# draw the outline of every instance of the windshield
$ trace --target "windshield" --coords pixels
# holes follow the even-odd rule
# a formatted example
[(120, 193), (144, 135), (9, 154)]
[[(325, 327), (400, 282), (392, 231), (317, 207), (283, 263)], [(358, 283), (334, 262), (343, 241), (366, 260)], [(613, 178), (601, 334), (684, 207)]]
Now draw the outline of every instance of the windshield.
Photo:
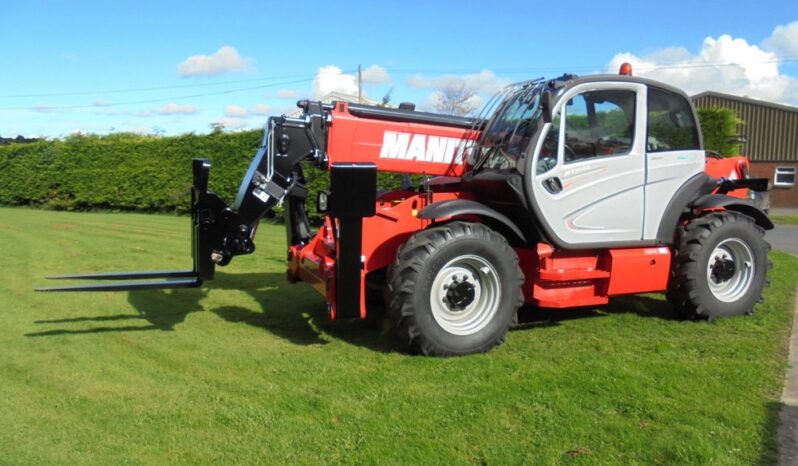
[(477, 149), (476, 157), (477, 163), (474, 169), (485, 168), (504, 169), (516, 167), (518, 161), (525, 153), (532, 137), (536, 131), (542, 112), (540, 104), (540, 95), (544, 85), (540, 82), (528, 82), (510, 89), (496, 111), (487, 124)]

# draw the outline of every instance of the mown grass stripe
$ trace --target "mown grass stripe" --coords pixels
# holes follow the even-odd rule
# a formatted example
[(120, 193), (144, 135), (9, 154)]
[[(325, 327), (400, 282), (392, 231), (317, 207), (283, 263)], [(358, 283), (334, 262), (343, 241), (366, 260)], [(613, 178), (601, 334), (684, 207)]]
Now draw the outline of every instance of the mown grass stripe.
[[(188, 261), (186, 217), (156, 215), (51, 212), (18, 208), (0, 210), (0, 318), (0, 427), (0, 461), (16, 464), (319, 463), (372, 464), (752, 464), (774, 460), (776, 415), (785, 361), (798, 259), (774, 251), (772, 285), (754, 316), (720, 320), (713, 324), (678, 321), (659, 295), (620, 298), (604, 308), (548, 311), (524, 310), (519, 327), (509, 333), (507, 343), (487, 354), (452, 359), (407, 356), (387, 326), (372, 328), (357, 322), (328, 322), (324, 300), (304, 284), (290, 285), (284, 280), (284, 229), (263, 224), (257, 238), (258, 250), (221, 269), (217, 280), (198, 290), (53, 295), (33, 293), (48, 274), (100, 270), (141, 270), (178, 267)], [(145, 252), (130, 250), (145, 241)]]

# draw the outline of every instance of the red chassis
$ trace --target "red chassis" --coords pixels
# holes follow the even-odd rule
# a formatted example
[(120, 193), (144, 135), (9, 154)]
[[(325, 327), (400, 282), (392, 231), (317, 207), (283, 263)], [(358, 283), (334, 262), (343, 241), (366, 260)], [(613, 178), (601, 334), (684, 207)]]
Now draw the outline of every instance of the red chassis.
[[(555, 251), (550, 245), (540, 243), (536, 248), (516, 248), (525, 277), (524, 294), (525, 301), (543, 307), (559, 308), (606, 304), (610, 296), (666, 290), (670, 268), (671, 252), (669, 247), (655, 247), (568, 251)], [(479, 135), (468, 129), (402, 122), (389, 122), (357, 117), (349, 113), (347, 104), (339, 102), (333, 110), (334, 125), (330, 129), (328, 153), (332, 165), (338, 156), (349, 162), (374, 162), (378, 171), (414, 173), (436, 176), (458, 176), (462, 174), (468, 153), (468, 146), (460, 141), (473, 140)], [(414, 191), (392, 191), (377, 197), (376, 215), (362, 219), (363, 236), (361, 245), (360, 298), (360, 318), (366, 318), (366, 278), (368, 274), (384, 269), (394, 262), (398, 248), (413, 234), (437, 222), (447, 222), (450, 218), (419, 219), (419, 211), (433, 203), (456, 198), (473, 199), (472, 193), (421, 193)], [(324, 224), (309, 243), (289, 247), (288, 277), (291, 282), (304, 281), (325, 297), (329, 303), (331, 318), (336, 319), (336, 244), (333, 225), (336, 220), (326, 216)], [(451, 140), (460, 144), (447, 149), (457, 152), (454, 163), (436, 163), (434, 154), (418, 151), (416, 155), (410, 154), (416, 137), (426, 139), (424, 147), (430, 147), (430, 139), (444, 151)], [(384, 138), (393, 137), (392, 132), (408, 138), (406, 155), (386, 153)]]

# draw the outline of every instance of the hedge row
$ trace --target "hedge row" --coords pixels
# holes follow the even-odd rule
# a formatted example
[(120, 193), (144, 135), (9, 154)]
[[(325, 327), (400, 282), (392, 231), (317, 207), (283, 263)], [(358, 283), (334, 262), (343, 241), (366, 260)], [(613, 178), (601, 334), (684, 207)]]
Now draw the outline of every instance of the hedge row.
[[(260, 130), (236, 133), (190, 134), (172, 137), (145, 136), (132, 134), (92, 135), (75, 135), (62, 140), (42, 141), (29, 144), (13, 144), (0, 146), (0, 205), (33, 205), (59, 209), (89, 209), (96, 208), (145, 211), (186, 212), (189, 207), (189, 192), (191, 184), (191, 159), (206, 158), (212, 162), (210, 189), (229, 202), (233, 201), (242, 178), (261, 140)], [(700, 109), (700, 113), (706, 147), (732, 155), (739, 147), (724, 142), (733, 135), (739, 120), (733, 111), (725, 109)], [(328, 186), (326, 173), (309, 167), (305, 172), (310, 192), (309, 204), (313, 204), (317, 191)], [(394, 188), (401, 182), (399, 176), (381, 173), (377, 182), (381, 188)], [(320, 216), (310, 207), (311, 218), (318, 221)]]
[(197, 157), (210, 159), (213, 164), (211, 182), (212, 189), (227, 199), (235, 194), (240, 178), (259, 143), (259, 135), (256, 131), (243, 133), (204, 135), (200, 136), (191, 134), (175, 137), (157, 137), (128, 134), (71, 136), (63, 140), (43, 141), (31, 144), (12, 144), (0, 148), (0, 202), (6, 204), (30, 204), (67, 209), (103, 208), (152, 211), (186, 211), (188, 207), (188, 194), (191, 184), (191, 160)]
[[(0, 146), (0, 205), (32, 205), (65, 210), (105, 209), (172, 212), (188, 212), (191, 181), (191, 159), (196, 158), (210, 159), (212, 165), (209, 188), (231, 204), (248, 166), (259, 145), (262, 135), (260, 130), (236, 133), (220, 133), (205, 135), (188, 134), (174, 137), (145, 136), (132, 134), (92, 135), (71, 136), (66, 139)], [(310, 190), (309, 206), (315, 204), (315, 193), (328, 186), (327, 173), (308, 167), (305, 172)], [(379, 184), (384, 187), (393, 187), (399, 183), (398, 176), (381, 174)], [(310, 208), (311, 218), (319, 220), (314, 208)]]
[(736, 113), (733, 109), (718, 107), (710, 107), (697, 109), (702, 130), (705, 148), (720, 153), (724, 156), (732, 156), (739, 155), (741, 149), (739, 144), (730, 141), (737, 136), (738, 126), (743, 123)]

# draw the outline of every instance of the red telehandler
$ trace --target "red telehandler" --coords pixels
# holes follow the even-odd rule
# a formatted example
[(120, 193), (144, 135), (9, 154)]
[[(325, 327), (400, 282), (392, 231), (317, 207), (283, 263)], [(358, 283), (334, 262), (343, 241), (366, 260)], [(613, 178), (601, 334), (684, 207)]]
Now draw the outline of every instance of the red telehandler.
[[(503, 341), (524, 302), (548, 309), (604, 305), (612, 296), (663, 291), (684, 318), (706, 319), (751, 313), (766, 284), (769, 246), (762, 235), (774, 226), (759, 204), (744, 193), (768, 191), (767, 180), (738, 176), (713, 178), (705, 170), (717, 161), (706, 158), (695, 110), (683, 91), (626, 73), (523, 82), (504, 89), (478, 118), (462, 118), (415, 111), (409, 106), (391, 109), (341, 102), (299, 101), (302, 117), (270, 117), (260, 146), (231, 206), (207, 189), (210, 163), (194, 160), (191, 207), (194, 270), (50, 277), (110, 280), (104, 283), (41, 289), (45, 291), (103, 291), (195, 287), (213, 278), (215, 267), (227, 265), (235, 255), (253, 253), (256, 228), (262, 217), (279, 204), (285, 206), (289, 282), (306, 282), (327, 299), (331, 319), (367, 317), (367, 299), (384, 298), (389, 318), (410, 350), (427, 355), (459, 355), (486, 351)], [(315, 207), (326, 216), (316, 232), (307, 218), (307, 192), (301, 161), (329, 170), (329, 191), (318, 194)], [(428, 176), (420, 185), (379, 193), (376, 180), (379, 171)]]

